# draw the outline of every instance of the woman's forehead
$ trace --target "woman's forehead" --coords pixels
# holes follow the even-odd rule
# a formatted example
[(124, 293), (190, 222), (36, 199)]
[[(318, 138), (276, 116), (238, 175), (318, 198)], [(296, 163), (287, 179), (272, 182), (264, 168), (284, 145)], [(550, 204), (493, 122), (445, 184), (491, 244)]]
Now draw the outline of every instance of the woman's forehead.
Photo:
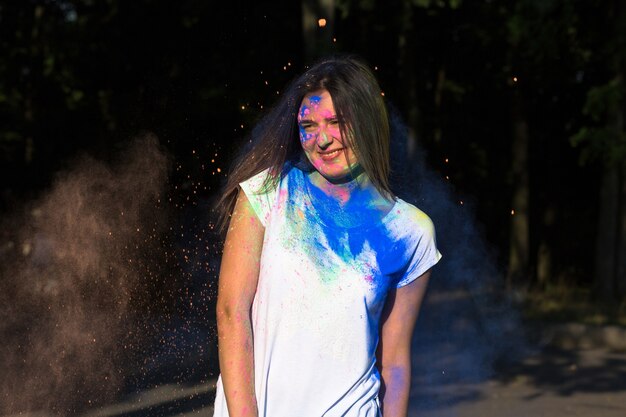
[(305, 95), (302, 101), (301, 106), (309, 106), (314, 107), (322, 105), (332, 105), (332, 99), (329, 92), (323, 89), (323, 90), (314, 91), (309, 93)]
[(315, 118), (315, 116), (319, 116), (326, 118), (334, 117), (334, 106), (330, 94), (326, 89), (309, 93), (303, 98), (298, 114), (298, 120), (301, 120), (305, 118)]
[(298, 122), (304, 119), (311, 120), (317, 120), (318, 118), (327, 119), (336, 117), (334, 107), (332, 102), (329, 98), (326, 100), (319, 96), (314, 95), (304, 99), (300, 107), (298, 114)]

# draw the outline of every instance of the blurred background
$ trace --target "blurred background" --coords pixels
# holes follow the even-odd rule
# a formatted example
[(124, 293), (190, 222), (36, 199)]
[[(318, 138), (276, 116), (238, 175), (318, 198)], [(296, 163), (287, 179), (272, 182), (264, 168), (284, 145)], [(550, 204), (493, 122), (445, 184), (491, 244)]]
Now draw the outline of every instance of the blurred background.
[[(100, 415), (178, 415), (179, 411), (206, 413), (217, 372), (214, 309), (220, 245), (212, 208), (232, 159), (263, 112), (275, 102), (286, 84), (318, 58), (337, 51), (360, 54), (374, 69), (395, 119), (394, 147), (403, 159), (395, 165), (407, 197), (433, 217), (445, 258), (429, 303), (447, 302), (438, 320), (466, 315), (470, 329), (486, 341), (462, 359), (477, 364), (471, 371), (459, 366), (456, 382), (488, 383), (495, 374), (507, 383), (521, 374), (557, 397), (577, 360), (581, 339), (600, 349), (625, 350), (626, 308), (626, 4), (619, 0), (304, 0), (298, 1), (0, 0), (0, 306), (4, 344), (0, 350), (0, 415), (36, 410), (57, 415), (75, 415), (105, 409)], [(539, 348), (552, 361), (551, 382), (538, 383), (531, 368), (505, 366), (513, 374), (498, 373), (498, 364), (512, 343), (519, 347), (513, 356), (521, 362)], [(625, 387), (626, 358), (603, 358), (592, 377), (574, 391), (601, 386), (612, 392)], [(451, 406), (486, 398), (475, 392), (452, 401), (417, 392), (414, 407), (444, 415), (467, 415)], [(462, 326), (421, 349), (430, 350), (440, 342), (458, 347)], [(570, 345), (556, 343), (563, 331)], [(502, 341), (511, 331), (521, 339)], [(438, 376), (433, 386), (443, 386), (439, 367)], [(117, 401), (126, 406), (111, 411)]]

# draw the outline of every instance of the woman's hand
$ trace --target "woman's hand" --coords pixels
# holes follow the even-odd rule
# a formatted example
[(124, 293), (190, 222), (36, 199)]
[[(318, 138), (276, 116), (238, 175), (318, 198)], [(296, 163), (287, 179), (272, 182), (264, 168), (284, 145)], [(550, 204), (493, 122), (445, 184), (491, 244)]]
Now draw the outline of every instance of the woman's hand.
[(221, 376), (230, 417), (251, 416), (256, 417), (258, 412), (255, 394), (253, 343), (251, 320), (251, 308), (256, 290), (259, 272), (260, 259), (264, 234), (264, 227), (254, 212), (244, 192), (240, 191), (231, 218), (226, 238), (220, 269), (217, 306), (216, 311), (217, 315), (219, 358)]
[(381, 396), (384, 417), (407, 417), (411, 372), (411, 344), (413, 332), (423, 298), (429, 281), (430, 271), (428, 271), (406, 286), (391, 291), (389, 292), (381, 320), (382, 326), (377, 354), (378, 367), (382, 378)]

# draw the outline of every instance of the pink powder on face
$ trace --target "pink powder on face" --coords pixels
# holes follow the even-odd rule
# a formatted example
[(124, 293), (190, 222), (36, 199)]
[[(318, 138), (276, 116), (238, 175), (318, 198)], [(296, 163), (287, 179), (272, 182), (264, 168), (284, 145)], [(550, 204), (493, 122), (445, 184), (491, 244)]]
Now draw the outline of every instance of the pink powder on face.
[(310, 114), (310, 109), (305, 105), (303, 105), (299, 113), (298, 120), (299, 121), (303, 120), (302, 119)]
[(306, 156), (318, 172), (328, 179), (341, 179), (350, 174), (350, 165), (356, 161), (353, 151), (342, 139), (336, 112), (330, 94), (327, 90), (320, 90), (317, 94), (311, 95), (304, 98), (300, 107), (298, 115), (299, 134), (301, 143)]
[(327, 109), (320, 111), (321, 116), (326, 119), (331, 119), (336, 117), (336, 115), (334, 113)]

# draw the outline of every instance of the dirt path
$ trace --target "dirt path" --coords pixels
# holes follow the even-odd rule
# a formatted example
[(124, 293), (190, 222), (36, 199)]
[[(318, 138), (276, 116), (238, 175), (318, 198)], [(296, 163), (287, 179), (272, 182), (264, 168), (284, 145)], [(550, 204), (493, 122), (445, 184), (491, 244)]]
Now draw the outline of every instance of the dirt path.
[[(562, 349), (541, 344), (540, 338), (532, 338), (514, 310), (488, 296), (471, 296), (462, 292), (443, 291), (431, 294), (419, 320), (415, 335), (413, 354), (414, 367), (409, 415), (423, 417), (555, 417), (559, 416), (626, 417), (626, 352), (616, 353), (607, 348), (585, 349)], [(214, 380), (197, 383), (172, 383), (170, 378), (159, 380), (156, 388), (138, 390), (115, 403), (82, 415), (82, 417), (128, 417), (211, 416), (214, 391)], [(180, 363), (163, 360), (161, 366), (182, 372)], [(197, 367), (199, 363), (189, 351), (189, 359), (184, 366)], [(44, 414), (31, 414), (38, 417), (50, 417)]]
[(526, 417), (584, 416), (589, 417), (626, 417), (626, 353), (614, 353), (601, 349), (582, 351), (566, 351), (549, 348), (540, 351), (517, 364), (512, 364), (506, 369), (499, 369), (497, 374), (483, 381), (451, 382), (432, 386), (418, 384), (425, 379), (417, 376), (412, 394), (411, 416), (430, 417), (483, 417), (487, 416)]
[[(579, 351), (568, 351), (550, 348), (537, 351), (523, 360), (499, 369), (489, 378), (470, 378), (460, 381), (454, 377), (454, 361), (447, 363), (448, 373), (439, 370), (436, 363), (428, 363), (424, 354), (418, 359), (414, 377), (409, 416), (430, 417), (555, 417), (559, 416), (620, 417), (626, 416), (626, 353), (613, 353), (603, 349)], [(190, 387), (176, 385), (165, 385), (142, 393), (125, 401), (86, 415), (82, 417), (107, 417), (212, 416), (213, 382)]]

